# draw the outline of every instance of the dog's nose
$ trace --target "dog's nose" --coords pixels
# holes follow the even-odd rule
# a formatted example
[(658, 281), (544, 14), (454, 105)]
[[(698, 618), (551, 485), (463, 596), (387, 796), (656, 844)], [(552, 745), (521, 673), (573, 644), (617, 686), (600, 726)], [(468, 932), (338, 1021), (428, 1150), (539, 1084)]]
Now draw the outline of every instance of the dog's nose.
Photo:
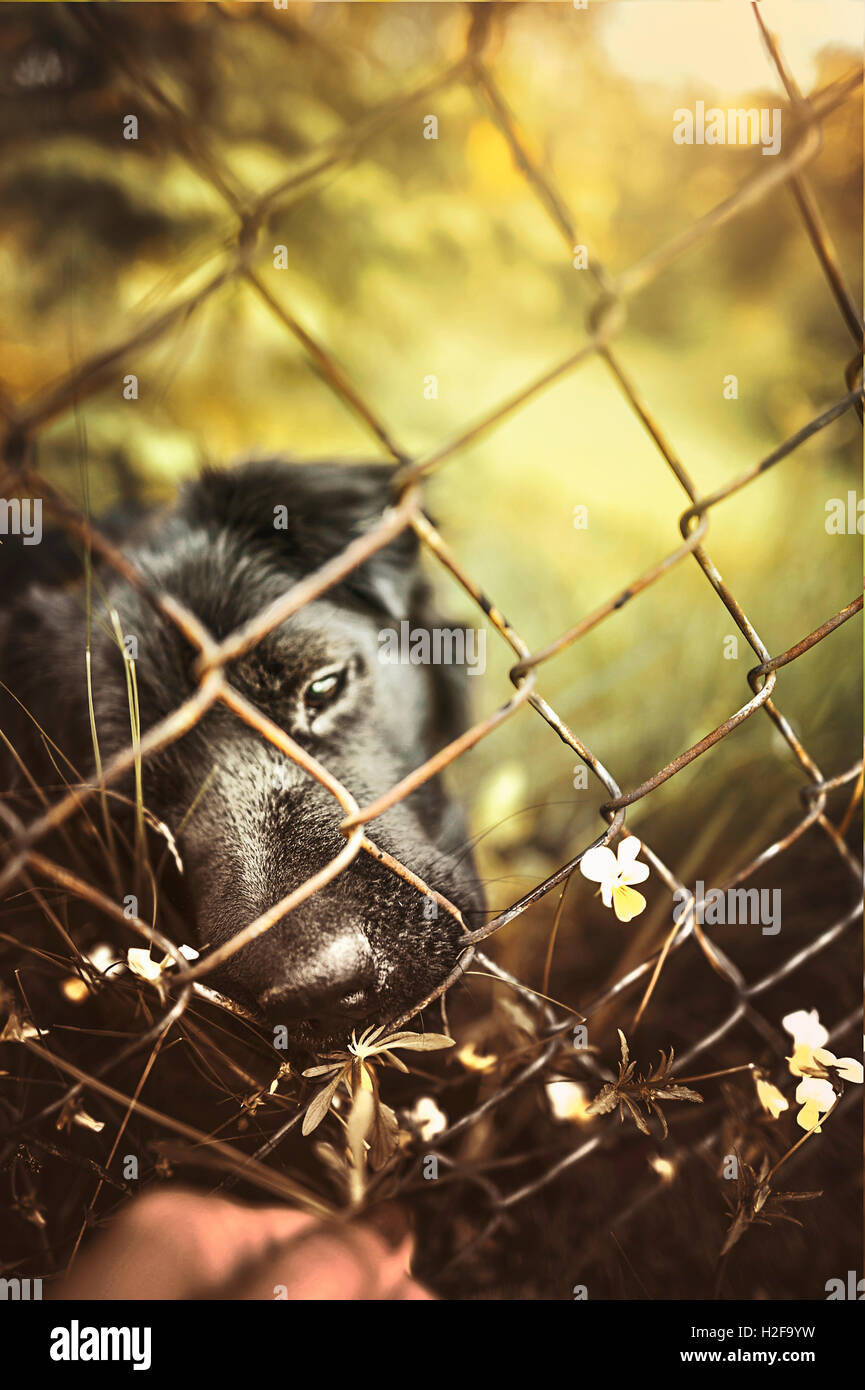
[(334, 1026), (349, 1025), (367, 1016), (373, 1007), (373, 987), (376, 981), (374, 963), (365, 939), (343, 938), (330, 942), (322, 955), (312, 962), (298, 963), (283, 980), (268, 987), (261, 996), (261, 1002), (269, 1018), (287, 1023), (300, 1021), (323, 1022)]
[(367, 1016), (372, 1008), (372, 994), (365, 977), (342, 980), (327, 989), (313, 990), (293, 987), (289, 984), (268, 988), (261, 999), (268, 1017), (276, 1021), (292, 1022), (331, 1023), (335, 1026), (342, 1024), (349, 1025)]

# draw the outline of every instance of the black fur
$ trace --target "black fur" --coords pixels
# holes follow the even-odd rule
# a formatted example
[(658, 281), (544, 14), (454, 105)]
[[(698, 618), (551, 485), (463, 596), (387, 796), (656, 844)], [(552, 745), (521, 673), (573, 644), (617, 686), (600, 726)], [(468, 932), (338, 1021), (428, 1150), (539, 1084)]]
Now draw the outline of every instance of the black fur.
[[(388, 788), (466, 726), (461, 675), (453, 667), (380, 664), (378, 631), (407, 617), (418, 628), (435, 623), (410, 531), (277, 629), (228, 669), (231, 683), (325, 765), (363, 804)], [(341, 809), (327, 791), (227, 709), (217, 705), (187, 736), (144, 762), (144, 803), (175, 832), (184, 864), (184, 898), (175, 884), (174, 900), (194, 919), (199, 945), (222, 943), (329, 861), (343, 845)], [(375, 522), (388, 502), (388, 468), (263, 462), (205, 476), (183, 489), (173, 510), (140, 520), (124, 537), (124, 548), (157, 587), (181, 599), (219, 639), (224, 637)], [(363, 852), (343, 874), (229, 961), (210, 981), (257, 1014), (286, 1023), (303, 1042), (329, 1043), (364, 1023), (390, 1018), (438, 984), (457, 959), (459, 929), (445, 910), (433, 918), (421, 894)], [(86, 623), (83, 587), (42, 582), (11, 596), (0, 633), (3, 680), (87, 779), (94, 773), (84, 662)], [(116, 608), (124, 635), (138, 639), (136, 670), (144, 732), (194, 691), (194, 649), (144, 598), (103, 564), (93, 586), (92, 685), (102, 762), (130, 743), (125, 671), (105, 613)], [(370, 837), (470, 914), (481, 907), (471, 857), (458, 857), (466, 832), (459, 810), (434, 780), (370, 826)], [(32, 720), (1, 691), (0, 724), (36, 776), (56, 785), (57, 777)], [(317, 709), (308, 682), (327, 669), (342, 671), (333, 703)], [(277, 507), (289, 510), (286, 530), (273, 526)], [(36, 558), (19, 548), (19, 569)], [(43, 569), (52, 553), (46, 536)], [(13, 766), (11, 782), (25, 789)]]

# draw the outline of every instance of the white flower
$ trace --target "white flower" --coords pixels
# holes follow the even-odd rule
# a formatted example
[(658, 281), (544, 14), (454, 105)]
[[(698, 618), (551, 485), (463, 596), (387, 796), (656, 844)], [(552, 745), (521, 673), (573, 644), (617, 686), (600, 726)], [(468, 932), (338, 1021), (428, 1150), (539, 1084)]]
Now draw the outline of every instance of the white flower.
[(86, 958), (96, 971), (105, 975), (109, 970), (120, 965), (123, 969), (121, 960), (116, 950), (107, 943), (98, 943), (86, 954)]
[(584, 1086), (571, 1080), (558, 1078), (547, 1081), (545, 1089), (552, 1116), (557, 1120), (575, 1122), (582, 1122), (591, 1118), (588, 1111), (591, 1100)]
[(642, 848), (641, 843), (636, 837), (628, 836), (620, 842), (616, 856), (608, 847), (603, 846), (587, 851), (580, 860), (580, 872), (589, 880), (600, 883), (600, 891), (604, 906), (608, 908), (612, 906), (619, 921), (626, 922), (638, 915), (645, 909), (646, 901), (642, 894), (635, 891), (630, 885), (644, 881), (649, 875), (648, 865), (637, 861), (637, 856)]
[(161, 962), (156, 961), (151, 955), (149, 948), (129, 948), (127, 955), (128, 966), (136, 975), (155, 983), (162, 975), (164, 966), (169, 957)]
[[(130, 948), (127, 953), (127, 963), (132, 972), (149, 981), (158, 983), (166, 970), (174, 965), (174, 958), (166, 953), (161, 962), (153, 958), (149, 948)], [(178, 948), (181, 955), (187, 960), (192, 961), (198, 959), (199, 953), (193, 947), (182, 945)]]
[(430, 1141), (447, 1128), (448, 1124), (447, 1116), (440, 1108), (432, 1097), (422, 1096), (417, 1101), (413, 1108), (406, 1113), (418, 1130), (421, 1138), (426, 1142)]
[(807, 1077), (798, 1084), (796, 1091), (796, 1100), (802, 1107), (797, 1117), (797, 1122), (802, 1129), (821, 1132), (819, 1123), (820, 1116), (830, 1110), (836, 1099), (836, 1094), (830, 1082), (821, 1078)]

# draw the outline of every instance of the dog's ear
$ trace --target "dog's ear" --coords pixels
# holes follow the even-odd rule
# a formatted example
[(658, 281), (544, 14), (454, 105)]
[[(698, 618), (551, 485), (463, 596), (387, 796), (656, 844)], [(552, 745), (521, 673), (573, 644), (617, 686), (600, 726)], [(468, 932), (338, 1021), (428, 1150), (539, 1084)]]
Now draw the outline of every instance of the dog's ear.
[[(372, 527), (392, 501), (393, 466), (378, 464), (355, 465), (328, 463), (299, 465), (272, 460), (249, 463), (223, 472), (207, 470), (197, 482), (186, 486), (181, 498), (181, 512), (192, 523), (217, 531), (227, 529), (253, 544), (266, 546), (272, 555), (302, 574), (315, 570)], [(377, 611), (392, 617), (406, 617), (424, 601), (426, 590), (417, 564), (419, 544), (413, 530), (407, 529), (344, 579), (340, 587)]]

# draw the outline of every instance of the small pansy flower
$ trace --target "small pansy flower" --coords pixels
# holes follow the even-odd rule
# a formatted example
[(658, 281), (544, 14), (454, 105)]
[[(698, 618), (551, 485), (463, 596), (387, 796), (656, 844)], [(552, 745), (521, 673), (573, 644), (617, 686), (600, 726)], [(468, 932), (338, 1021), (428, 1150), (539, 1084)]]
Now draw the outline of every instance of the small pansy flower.
[(794, 1051), (788, 1062), (791, 1073), (802, 1078), (796, 1090), (796, 1102), (802, 1107), (797, 1117), (797, 1123), (804, 1129), (820, 1132), (819, 1118), (831, 1109), (843, 1087), (836, 1088), (832, 1080), (863, 1084), (863, 1067), (861, 1061), (848, 1057), (838, 1058), (823, 1046), (830, 1034), (820, 1022), (817, 1010), (794, 1012), (784, 1017), (782, 1024), (794, 1039)]
[(633, 889), (632, 884), (644, 881), (649, 875), (648, 865), (637, 861), (637, 856), (641, 849), (641, 843), (635, 836), (628, 836), (619, 843), (617, 854), (604, 845), (585, 852), (580, 862), (580, 870), (584, 877), (600, 884), (600, 894), (605, 907), (612, 907), (619, 921), (627, 922), (642, 912), (647, 905), (644, 896)]
[(807, 1077), (812, 1072), (834, 1072), (839, 1078), (857, 1084), (863, 1084), (863, 1067), (861, 1061), (848, 1057), (838, 1058), (822, 1045), (828, 1040), (829, 1034), (820, 1022), (817, 1011), (813, 1010), (809, 1013), (801, 1011), (786, 1016), (781, 1023), (794, 1039), (794, 1054), (788, 1061), (791, 1074)]

